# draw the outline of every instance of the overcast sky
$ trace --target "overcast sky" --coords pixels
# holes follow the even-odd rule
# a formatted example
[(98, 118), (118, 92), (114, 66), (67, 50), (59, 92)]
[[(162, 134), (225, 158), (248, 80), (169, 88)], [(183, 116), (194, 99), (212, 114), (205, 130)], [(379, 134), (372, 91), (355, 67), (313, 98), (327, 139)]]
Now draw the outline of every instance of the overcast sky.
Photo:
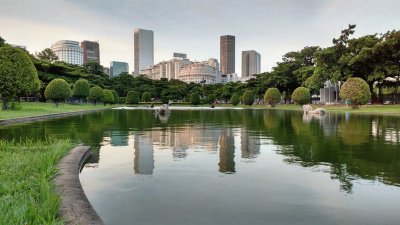
[(154, 31), (155, 45), (155, 63), (171, 59), (173, 52), (187, 53), (190, 59), (199, 61), (211, 58), (219, 58), (219, 36), (228, 34), (236, 36), (236, 71), (240, 76), (241, 66), (241, 50), (257, 50), (261, 55), (262, 60), (261, 71), (269, 71), (286, 52), (313, 45), (325, 47), (331, 44), (333, 38), (338, 36), (341, 30), (352, 24), (357, 24), (355, 36), (384, 32), (395, 29), (400, 29), (400, 1), (395, 0), (256, 0), (65, 0), (0, 0), (0, 35), (9, 43), (27, 46), (30, 52), (40, 51), (58, 40), (74, 40), (80, 42), (84, 40), (98, 40), (100, 44), (101, 64), (108, 67), (111, 60), (129, 62), (130, 72), (134, 68), (133, 33), (134, 28), (150, 29)]

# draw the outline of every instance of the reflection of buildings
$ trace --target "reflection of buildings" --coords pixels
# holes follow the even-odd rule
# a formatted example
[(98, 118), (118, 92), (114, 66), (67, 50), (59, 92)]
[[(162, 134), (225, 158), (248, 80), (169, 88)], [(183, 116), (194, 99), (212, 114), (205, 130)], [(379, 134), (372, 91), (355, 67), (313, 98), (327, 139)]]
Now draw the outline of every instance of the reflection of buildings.
[(124, 133), (123, 133), (120, 131), (111, 131), (110, 134), (110, 142), (111, 146), (128, 146), (128, 140), (129, 140), (128, 136), (128, 132)]
[(250, 136), (248, 133), (248, 131), (244, 129), (242, 129), (241, 136), (241, 157), (244, 158), (256, 158), (257, 156), (260, 152), (260, 141), (259, 137)]
[(135, 135), (134, 147), (135, 151), (134, 156), (134, 170), (135, 174), (142, 174), (149, 175), (153, 174), (154, 166), (153, 146), (153, 142), (149, 138), (145, 138), (141, 136), (137, 135)]
[(233, 129), (226, 129), (221, 131), (221, 133), (219, 143), (220, 148), (219, 150), (220, 156), (220, 160), (218, 164), (219, 166), (219, 171), (223, 173), (234, 173), (235, 171), (235, 163), (234, 159), (235, 155), (235, 147), (234, 136), (232, 130)]
[(400, 130), (396, 129), (395, 126), (389, 127), (385, 127), (381, 125), (379, 119), (375, 119), (377, 120), (372, 121), (372, 136), (376, 137), (377, 138), (382, 138), (383, 136), (384, 141), (389, 142), (396, 143), (400, 143)]

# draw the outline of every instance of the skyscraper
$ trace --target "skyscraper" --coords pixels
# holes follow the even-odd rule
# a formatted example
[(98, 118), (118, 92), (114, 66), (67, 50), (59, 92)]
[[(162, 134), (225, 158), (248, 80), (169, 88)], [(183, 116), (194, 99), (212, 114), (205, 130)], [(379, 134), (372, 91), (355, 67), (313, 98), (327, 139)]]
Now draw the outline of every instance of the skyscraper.
[(124, 73), (129, 73), (129, 67), (128, 63), (124, 62), (112, 61), (110, 63), (110, 71), (109, 75), (110, 77), (114, 77), (120, 75), (120, 74), (126, 72)]
[(235, 73), (235, 36), (227, 35), (220, 37), (220, 62), (221, 70), (223, 74), (230, 74)]
[(75, 41), (67, 40), (61, 40), (51, 45), (51, 49), (57, 56), (59, 60), (68, 63), (76, 65), (82, 65), (83, 63), (83, 52), (81, 47), (79, 46), (79, 42)]
[(83, 50), (83, 62), (84, 64), (90, 61), (94, 61), (100, 64), (100, 56), (99, 43), (85, 40), (86, 41), (81, 42), (81, 47)]
[(261, 64), (261, 57), (259, 53), (254, 50), (249, 50), (251, 51), (242, 51), (242, 77), (248, 77), (257, 74), (259, 74), (261, 69), (260, 70)]
[(134, 73), (139, 75), (142, 70), (151, 66), (154, 64), (154, 38), (153, 31), (149, 30), (139, 29), (135, 29), (134, 34)]

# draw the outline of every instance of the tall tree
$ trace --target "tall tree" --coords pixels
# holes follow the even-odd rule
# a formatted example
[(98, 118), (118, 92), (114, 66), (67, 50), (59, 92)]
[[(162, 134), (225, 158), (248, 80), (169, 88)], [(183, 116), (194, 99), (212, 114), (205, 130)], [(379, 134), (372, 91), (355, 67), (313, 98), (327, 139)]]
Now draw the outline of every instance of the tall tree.
[(37, 53), (36, 57), (40, 59), (51, 63), (57, 60), (58, 60), (58, 56), (49, 48), (47, 48), (45, 49), (38, 53)]

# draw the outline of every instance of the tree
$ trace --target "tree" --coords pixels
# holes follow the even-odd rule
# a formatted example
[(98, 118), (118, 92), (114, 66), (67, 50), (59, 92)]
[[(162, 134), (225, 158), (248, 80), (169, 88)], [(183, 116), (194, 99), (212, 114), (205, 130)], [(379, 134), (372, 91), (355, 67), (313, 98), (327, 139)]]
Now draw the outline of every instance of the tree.
[(2, 109), (6, 111), (9, 107), (9, 101), (14, 99), (17, 97), (24, 95), (32, 94), (39, 91), (40, 85), (40, 81), (36, 70), (30, 58), (27, 53), (23, 50), (19, 48), (15, 48), (8, 45), (4, 45), (3, 47), (0, 47), (0, 93), (3, 103)]
[(102, 88), (98, 86), (95, 86), (90, 89), (89, 99), (93, 101), (93, 102), (95, 106), (98, 101), (102, 101), (104, 98), (104, 93)]
[(199, 105), (200, 103), (200, 99), (199, 94), (195, 93), (193, 93), (192, 92), (190, 101), (192, 105)]
[(115, 104), (119, 103), (119, 97), (117, 91), (113, 90), (111, 90), (111, 92), (114, 98), (114, 102), (113, 103)]
[(240, 98), (239, 94), (235, 93), (231, 96), (230, 101), (230, 103), (234, 106), (238, 105), (240, 102)]
[(4, 44), (5, 46), (6, 41), (0, 36), (0, 46), (1, 48)]
[(280, 102), (281, 98), (281, 94), (277, 88), (268, 88), (266, 92), (265, 93), (264, 97), (264, 101), (270, 105), (272, 106), (270, 107), (275, 107), (276, 104)]
[(357, 109), (360, 105), (366, 104), (371, 98), (371, 93), (368, 84), (363, 79), (359, 78), (350, 78), (343, 84), (340, 90), (339, 94), (342, 99), (349, 100), (351, 105), (353, 109)]
[(306, 104), (310, 102), (310, 93), (309, 89), (308, 89), (304, 87), (299, 87), (295, 89), (292, 95), (292, 100), (297, 104), (302, 105)]
[(81, 104), (82, 102), (82, 100), (87, 98), (90, 94), (90, 89), (89, 82), (85, 79), (78, 79), (73, 86), (72, 93), (73, 96), (80, 99)]
[(139, 102), (139, 96), (138, 92), (134, 91), (129, 91), (127, 95), (126, 102), (128, 104), (138, 104)]
[(150, 102), (151, 100), (151, 94), (148, 92), (144, 92), (142, 96), (142, 101), (145, 102)]
[(108, 102), (108, 104), (113, 104), (114, 102), (114, 97), (111, 91), (106, 89), (102, 92), (104, 92), (104, 95), (103, 102), (105, 106)]
[(50, 62), (51, 63), (57, 60), (58, 60), (58, 56), (49, 48), (46, 48), (40, 52), (36, 55), (37, 57), (38, 58), (44, 61)]
[(213, 104), (215, 102), (216, 98), (214, 94), (209, 94), (207, 97), (207, 101), (209, 104)]
[(47, 100), (52, 100), (56, 106), (57, 108), (59, 103), (59, 102), (64, 101), (72, 96), (72, 92), (69, 84), (63, 79), (53, 79), (46, 87), (45, 92), (45, 96)]
[(243, 95), (242, 97), (243, 103), (243, 104), (251, 106), (249, 105), (252, 105), (254, 102), (254, 95), (255, 95), (253, 91), (251, 90), (246, 90)]

